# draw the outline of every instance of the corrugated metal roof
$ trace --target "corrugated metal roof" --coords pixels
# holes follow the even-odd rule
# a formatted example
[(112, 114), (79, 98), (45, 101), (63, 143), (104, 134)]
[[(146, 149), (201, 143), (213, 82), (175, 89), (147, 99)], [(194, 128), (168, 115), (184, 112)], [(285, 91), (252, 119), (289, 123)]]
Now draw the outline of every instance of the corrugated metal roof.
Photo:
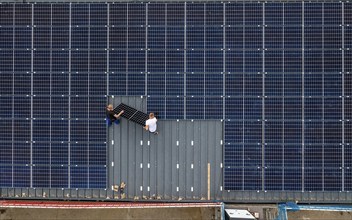
[[(219, 120), (158, 120), (158, 127), (159, 135), (152, 134), (144, 130), (142, 126), (122, 118), (120, 125), (114, 125), (110, 127), (108, 132), (109, 160), (109, 180), (110, 186), (119, 185), (123, 182), (127, 183), (124, 191), (126, 198), (133, 199), (160, 199), (183, 200), (216, 199), (216, 195), (220, 190), (222, 182), (222, 170), (221, 165), (223, 156), (222, 151), (223, 123)], [(139, 110), (145, 111), (145, 99), (140, 97), (116, 97), (109, 100), (115, 106), (122, 102)]]

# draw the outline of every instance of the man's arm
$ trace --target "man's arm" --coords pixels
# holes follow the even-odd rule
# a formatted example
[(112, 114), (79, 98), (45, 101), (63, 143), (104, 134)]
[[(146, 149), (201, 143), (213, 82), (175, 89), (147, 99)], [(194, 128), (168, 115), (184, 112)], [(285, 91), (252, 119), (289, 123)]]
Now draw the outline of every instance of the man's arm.
[(149, 121), (147, 119), (146, 124), (144, 127), (145, 130), (148, 130), (149, 128)]
[(120, 111), (120, 113), (116, 115), (115, 113), (114, 117), (116, 118), (119, 118), (124, 112), (124, 110)]

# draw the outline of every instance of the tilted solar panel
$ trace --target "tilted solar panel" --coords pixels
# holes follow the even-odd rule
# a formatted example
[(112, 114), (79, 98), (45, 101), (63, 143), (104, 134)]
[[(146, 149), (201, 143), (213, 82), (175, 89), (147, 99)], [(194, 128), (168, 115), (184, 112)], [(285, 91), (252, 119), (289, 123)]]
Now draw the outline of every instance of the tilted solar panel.
[(148, 120), (149, 116), (147, 114), (137, 110), (123, 103), (119, 104), (114, 110), (114, 111), (115, 114), (119, 114), (123, 109), (124, 113), (120, 116), (123, 117), (138, 124), (143, 126), (145, 125), (145, 121)]

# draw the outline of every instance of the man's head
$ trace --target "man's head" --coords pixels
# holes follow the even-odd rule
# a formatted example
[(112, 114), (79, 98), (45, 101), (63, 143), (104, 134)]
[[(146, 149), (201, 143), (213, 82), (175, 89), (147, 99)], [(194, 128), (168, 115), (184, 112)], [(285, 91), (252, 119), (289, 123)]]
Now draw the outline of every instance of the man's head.
[(154, 118), (154, 113), (150, 113), (149, 116), (150, 119)]
[(112, 111), (113, 110), (113, 106), (114, 105), (110, 104), (108, 105), (107, 106), (107, 110)]

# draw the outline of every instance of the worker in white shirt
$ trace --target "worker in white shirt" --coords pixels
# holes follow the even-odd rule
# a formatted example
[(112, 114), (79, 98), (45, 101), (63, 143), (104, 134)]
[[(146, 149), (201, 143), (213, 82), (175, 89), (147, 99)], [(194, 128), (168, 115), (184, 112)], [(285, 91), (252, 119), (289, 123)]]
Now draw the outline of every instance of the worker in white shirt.
[(147, 120), (146, 121), (144, 129), (156, 135), (158, 134), (157, 127), (157, 120), (154, 114), (155, 113), (150, 113), (149, 115), (149, 119)]

